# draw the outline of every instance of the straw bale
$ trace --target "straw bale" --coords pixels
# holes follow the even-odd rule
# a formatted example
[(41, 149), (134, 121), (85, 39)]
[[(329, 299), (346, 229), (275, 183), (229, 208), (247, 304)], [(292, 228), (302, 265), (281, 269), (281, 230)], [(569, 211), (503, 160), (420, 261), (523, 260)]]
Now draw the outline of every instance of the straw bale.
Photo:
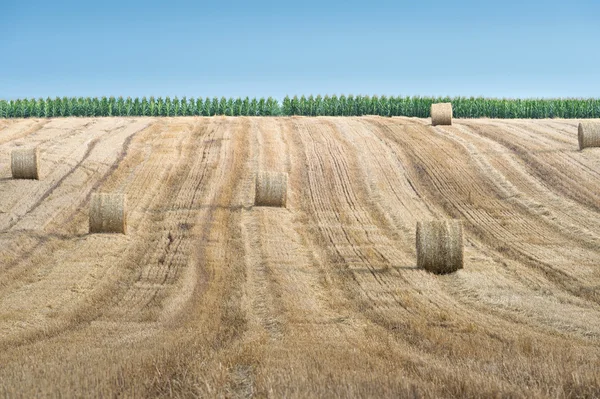
[(94, 193), (91, 198), (89, 220), (89, 229), (90, 233), (119, 233), (126, 234), (127, 223), (126, 206), (126, 196), (122, 194), (98, 193)]
[(442, 274), (451, 273), (463, 268), (463, 242), (462, 223), (458, 220), (444, 220), (442, 221), (423, 221), (417, 222), (416, 239), (417, 263), (418, 267), (437, 274)]
[(600, 122), (583, 122), (579, 123), (578, 130), (578, 138), (579, 146), (580, 150), (590, 147), (600, 147)]
[(287, 186), (288, 174), (281, 172), (268, 172), (262, 171), (257, 174), (256, 180), (255, 197), (255, 205), (258, 206), (286, 207), (287, 197)]
[(431, 105), (431, 112), (430, 110), (432, 124), (433, 126), (440, 125), (452, 125), (452, 116), (453, 118), (452, 103), (437, 103)]
[(36, 148), (31, 148), (29, 149), (21, 149), (13, 150), (11, 154), (11, 165), (12, 175), (14, 179), (32, 179), (39, 180), (39, 150)]

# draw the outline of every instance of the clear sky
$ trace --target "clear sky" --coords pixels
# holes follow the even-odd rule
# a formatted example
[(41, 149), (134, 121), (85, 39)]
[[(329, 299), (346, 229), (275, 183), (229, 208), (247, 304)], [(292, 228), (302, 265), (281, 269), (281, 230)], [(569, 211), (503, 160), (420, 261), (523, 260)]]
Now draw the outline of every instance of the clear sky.
[(489, 1), (483, 0), (341, 1), (311, 0), (289, 1), (172, 1), (134, 0), (74, 1), (0, 0), (0, 98), (75, 96), (203, 96), (249, 97), (321, 94), (436, 95), (480, 95), (492, 97), (600, 97), (600, 0), (542, 1), (519, 0)]

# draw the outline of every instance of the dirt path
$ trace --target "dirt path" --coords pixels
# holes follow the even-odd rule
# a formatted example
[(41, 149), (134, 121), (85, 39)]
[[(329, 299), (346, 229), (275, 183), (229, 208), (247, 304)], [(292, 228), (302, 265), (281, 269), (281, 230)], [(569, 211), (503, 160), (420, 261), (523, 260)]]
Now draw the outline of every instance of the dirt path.
[[(96, 396), (353, 397), (592, 397), (600, 395), (600, 221), (600, 153), (594, 149), (577, 152), (576, 121), (548, 120), (534, 121), (458, 120), (450, 127), (431, 127), (426, 120), (411, 118), (189, 118), (115, 118), (0, 121), (0, 395), (15, 397), (92, 395)], [(451, 275), (438, 277), (417, 269), (414, 242), (416, 221), (440, 218), (461, 218), (465, 227), (465, 269)], [(87, 231), (89, 198), (93, 191), (121, 192), (128, 196), (128, 235), (88, 235)], [(261, 169), (289, 173), (288, 208), (253, 207), (255, 174)], [(41, 181), (15, 181), (10, 178), (10, 150), (24, 146), (39, 146), (43, 155)]]

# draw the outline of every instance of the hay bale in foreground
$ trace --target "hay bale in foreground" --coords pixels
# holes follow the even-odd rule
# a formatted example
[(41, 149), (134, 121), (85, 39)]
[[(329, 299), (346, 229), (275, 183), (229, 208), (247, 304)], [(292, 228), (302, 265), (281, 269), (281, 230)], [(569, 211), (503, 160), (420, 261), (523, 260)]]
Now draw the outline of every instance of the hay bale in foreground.
[(39, 180), (39, 152), (38, 148), (32, 148), (30, 149), (23, 149), (13, 150), (11, 154), (11, 165), (12, 175), (14, 179), (32, 179)]
[(418, 267), (437, 274), (442, 274), (451, 273), (463, 268), (463, 242), (462, 223), (458, 220), (447, 220), (445, 221), (435, 221), (417, 222), (416, 239), (417, 263)]
[(588, 147), (600, 147), (600, 122), (583, 122), (579, 123), (578, 130), (578, 139), (580, 151)]
[(89, 229), (90, 233), (119, 233), (126, 234), (127, 221), (126, 208), (126, 197), (122, 194), (94, 193), (91, 197), (89, 219)]
[(430, 112), (432, 124), (433, 126), (440, 125), (452, 125), (452, 115), (453, 117), (452, 104), (450, 103), (437, 103), (431, 105), (431, 110)]
[(288, 174), (283, 172), (267, 172), (263, 171), (258, 173), (256, 178), (255, 199), (255, 206), (286, 207), (287, 197), (287, 186)]

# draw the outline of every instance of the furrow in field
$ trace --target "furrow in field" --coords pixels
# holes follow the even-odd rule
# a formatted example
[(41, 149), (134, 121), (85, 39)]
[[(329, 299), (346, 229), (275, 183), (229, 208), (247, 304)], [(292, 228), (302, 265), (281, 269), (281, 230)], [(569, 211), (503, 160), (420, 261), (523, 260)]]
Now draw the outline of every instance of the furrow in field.
[[(149, 123), (142, 121), (127, 128), (108, 133), (99, 139), (97, 144), (84, 161), (97, 171), (91, 178), (82, 178), (75, 173), (69, 173), (47, 198), (20, 222), (24, 228), (3, 233), (1, 239), (7, 243), (2, 250), (2, 255), (5, 260), (3, 272), (3, 284), (0, 288), (0, 301), (3, 310), (2, 325), (4, 344), (36, 336), (42, 331), (54, 331), (66, 322), (57, 315), (70, 314), (68, 310), (85, 302), (86, 295), (96, 284), (98, 261), (94, 261), (86, 267), (85, 257), (74, 248), (94, 248), (102, 238), (77, 234), (75, 230), (83, 230), (87, 232), (87, 219), (79, 221), (84, 225), (45, 235), (34, 227), (46, 225), (58, 213), (67, 209), (73, 209), (73, 200), (85, 201), (95, 183), (103, 177), (110, 169), (110, 163), (118, 153), (120, 146), (125, 145), (129, 138)], [(114, 254), (107, 253), (105, 261), (111, 261)], [(26, 223), (31, 223), (31, 228), (26, 230)]]
[[(576, 261), (577, 265), (574, 269), (568, 260), (562, 269), (579, 276), (582, 280), (591, 281), (598, 280), (598, 274), (593, 265), (600, 249), (598, 232), (597, 210), (595, 206), (596, 198), (588, 196), (600, 180), (600, 175), (596, 171), (597, 167), (581, 168), (580, 160), (585, 159), (588, 154), (573, 150), (561, 149), (561, 146), (569, 146), (573, 144), (562, 144), (557, 141), (551, 141), (536, 151), (528, 150), (528, 141), (523, 141), (522, 136), (544, 137), (547, 141), (545, 130), (535, 129), (527, 129), (527, 125), (512, 123), (508, 124), (501, 134), (496, 127), (490, 127), (485, 123), (479, 127), (475, 127), (476, 134), (505, 149), (507, 159), (513, 170), (517, 169), (522, 178), (515, 180), (515, 184), (520, 184), (522, 190), (539, 201), (535, 206), (538, 215), (552, 230), (560, 232), (564, 237), (560, 242), (571, 241), (575, 247), (568, 243), (571, 259)], [(523, 179), (532, 183), (527, 187), (523, 187)], [(572, 141), (575, 141), (576, 128), (571, 134)], [(577, 247), (583, 247), (588, 250), (582, 253)], [(515, 178), (514, 172), (507, 178)], [(497, 167), (507, 169), (503, 164)], [(559, 148), (551, 152), (550, 148)], [(543, 204), (538, 200), (544, 198)]]
[[(543, 262), (544, 256), (556, 258), (555, 254), (549, 254), (547, 249), (558, 246), (565, 240), (562, 235), (550, 228), (529, 209), (517, 206), (508, 198), (503, 197), (493, 182), (482, 176), (478, 176), (476, 169), (463, 148), (444, 138), (448, 133), (441, 129), (442, 133), (434, 135), (421, 128), (416, 130), (406, 129), (404, 134), (397, 134), (396, 138), (410, 148), (415, 160), (414, 166), (418, 175), (428, 181), (434, 191), (433, 198), (437, 192), (442, 192), (442, 198), (450, 202), (446, 204), (447, 211), (484, 218), (486, 229), (490, 231), (499, 242), (509, 243), (527, 256)], [(574, 254), (583, 263), (590, 260), (586, 252)], [(475, 207), (465, 205), (478, 199), (486, 199), (477, 203)], [(418, 134), (422, 135), (421, 151), (415, 140), (419, 140)], [(554, 272), (567, 277), (564, 271), (555, 268)], [(540, 231), (546, 231), (542, 238), (538, 235)], [(563, 254), (558, 260), (565, 259)], [(593, 272), (588, 265), (587, 271)], [(553, 268), (552, 264), (548, 266), (549, 270)], [(486, 192), (494, 194), (485, 196)], [(432, 150), (427, 150), (430, 144)], [(583, 267), (580, 271), (587, 270)], [(465, 159), (464, 163), (459, 161)]]
[[(281, 339), (284, 332), (285, 322), (283, 318), (284, 306), (282, 302), (282, 286), (274, 274), (274, 268), (281, 266), (273, 263), (273, 255), (269, 254), (269, 246), (265, 246), (265, 239), (272, 240), (280, 239), (284, 237), (265, 237), (265, 229), (271, 230), (270, 225), (275, 219), (279, 219), (277, 224), (289, 217), (285, 209), (254, 207), (242, 211), (242, 233), (245, 245), (246, 282), (244, 292), (245, 311), (248, 316), (248, 322), (251, 336), (267, 335), (271, 340)], [(267, 121), (259, 125), (257, 119), (251, 119), (250, 137), (249, 162), (251, 166), (250, 173), (246, 178), (254, 183), (248, 190), (249, 203), (253, 205), (254, 201), (254, 188), (258, 171), (288, 172), (284, 158), (286, 149), (280, 147), (281, 141), (277, 122)]]
[[(484, 338), (460, 359), (449, 359), (446, 354), (450, 351), (457, 351), (462, 340), (470, 337), (468, 330), (474, 319), (484, 320), (491, 334), (503, 334), (507, 327), (506, 321), (494, 319), (460, 304), (437, 278), (419, 270), (388, 267), (403, 258), (408, 258), (412, 254), (402, 253), (407, 244), (395, 243), (393, 237), (399, 240), (406, 239), (405, 234), (390, 231), (393, 227), (385, 220), (395, 220), (391, 211), (384, 218), (365, 194), (369, 192), (364, 177), (372, 164), (358, 166), (355, 162), (364, 143), (352, 143), (356, 138), (350, 129), (342, 129), (338, 132), (331, 128), (331, 123), (322, 124), (327, 128), (307, 128), (308, 132), (301, 131), (311, 122), (300, 120), (295, 124), (300, 136), (294, 140), (306, 160), (306, 172), (304, 210), (309, 216), (308, 224), (313, 226), (313, 237), (328, 251), (326, 269), (336, 288), (343, 292), (343, 297), (351, 302), (345, 304), (350, 326), (363, 323), (364, 329), (368, 331), (373, 350), (385, 342), (388, 354), (407, 366), (402, 370), (407, 378), (426, 379), (420, 364), (434, 365), (441, 381), (451, 381), (455, 376), (453, 371), (458, 364), (469, 369), (473, 388), (480, 381), (487, 381), (477, 388), (480, 392), (506, 383), (515, 389), (519, 381), (504, 375), (502, 382), (486, 374), (474, 359), (479, 351), (486, 352), (491, 350), (500, 355), (496, 338)], [(361, 228), (370, 232), (368, 237), (383, 237), (380, 253), (400, 253), (400, 255), (378, 258), (373, 247), (380, 243), (364, 242), (364, 236), (349, 231), (367, 219), (343, 215), (352, 212), (359, 212), (366, 209), (372, 224)], [(366, 350), (360, 333), (352, 332), (352, 328), (342, 322), (338, 324), (346, 339), (339, 341), (359, 350)], [(341, 237), (332, 237), (332, 230), (323, 225), (323, 214), (344, 217)], [(351, 252), (346, 252), (344, 245), (349, 245), (368, 254), (362, 258)], [(325, 135), (340, 146), (329, 146), (319, 141)], [(375, 272), (369, 255), (380, 265), (387, 264), (387, 268), (381, 268)], [(345, 190), (335, 188), (336, 181), (347, 183)], [(456, 342), (442, 338), (445, 334), (457, 338)], [(332, 349), (327, 355), (333, 358), (340, 355)], [(343, 179), (348, 170), (352, 173), (352, 179)], [(394, 173), (385, 166), (380, 173)], [(344, 171), (334, 166), (345, 163)], [(414, 243), (414, 231), (407, 240)], [(411, 197), (409, 192), (403, 202), (409, 202)], [(428, 337), (424, 340), (415, 338), (423, 334)], [(327, 132), (319, 136), (314, 130)], [(345, 359), (346, 364), (352, 364), (352, 359)], [(373, 175), (379, 173), (376, 169), (369, 172)], [(518, 367), (524, 371), (529, 365)], [(345, 159), (333, 161), (336, 156)], [(371, 355), (364, 356), (375, 362)], [(436, 384), (444, 386), (448, 382)]]
[[(475, 154), (473, 148), (460, 148), (464, 143), (458, 142), (454, 131), (457, 127), (437, 129), (431, 129), (396, 120), (389, 122), (374, 120), (380, 135), (400, 156), (402, 162), (414, 171), (411, 177), (424, 198), (431, 204), (435, 204), (449, 216), (463, 218), (467, 230), (466, 267), (476, 268), (477, 274), (458, 273), (468, 279), (454, 278), (452, 284), (459, 282), (464, 289), (483, 298), (490, 304), (514, 311), (516, 306), (527, 315), (538, 319), (537, 323), (553, 328), (559, 327), (566, 332), (575, 332), (580, 336), (594, 336), (600, 332), (589, 328), (584, 318), (578, 319), (574, 325), (566, 328), (569, 323), (569, 314), (587, 314), (594, 318), (596, 305), (589, 302), (590, 293), (584, 289), (591, 282), (586, 278), (594, 276), (593, 262), (594, 256), (588, 248), (574, 241), (569, 243), (571, 252), (567, 257), (562, 243), (568, 238), (540, 218), (536, 210), (526, 206), (529, 202), (522, 199), (526, 196), (501, 177), (501, 173), (490, 166), (482, 154)], [(477, 288), (486, 270), (479, 264), (470, 265), (469, 260), (490, 264), (489, 271), (494, 273), (496, 282), (487, 278), (487, 293)], [(563, 312), (549, 311), (539, 312), (540, 303), (546, 303), (554, 309), (563, 307)], [(555, 297), (545, 298), (539, 294), (548, 290), (561, 293)], [(508, 295), (502, 294), (500, 287), (515, 286), (514, 292)], [(572, 269), (573, 259), (577, 260), (577, 269)], [(471, 277), (474, 285), (467, 289)], [(474, 248), (469, 250), (469, 241)]]
[[(298, 132), (297, 145), (304, 150), (308, 170), (305, 194), (308, 198), (305, 211), (311, 217), (311, 221), (325, 241), (327, 250), (334, 269), (330, 271), (346, 282), (351, 295), (366, 309), (388, 308), (399, 316), (408, 314), (402, 299), (402, 287), (406, 287), (407, 281), (401, 270), (415, 268), (410, 246), (414, 239), (405, 240), (406, 225), (397, 227), (394, 222), (398, 217), (385, 213), (369, 195), (367, 179), (376, 179), (375, 173), (370, 175), (360, 163), (364, 147), (354, 129), (343, 122), (314, 123), (300, 121), (296, 124)], [(397, 175), (389, 178), (396, 181), (403, 178)]]
[(480, 125), (467, 125), (477, 129), (477, 133), (484, 137), (489, 138), (502, 145), (523, 163), (533, 175), (549, 189), (561, 196), (577, 202), (595, 212), (600, 211), (600, 194), (594, 187), (600, 179), (600, 161), (597, 156), (593, 156), (596, 150), (579, 151), (577, 141), (577, 128), (573, 126), (570, 141), (553, 139), (547, 134), (547, 130), (530, 127), (532, 124), (514, 122), (498, 125), (486, 121)]
[[(353, 175), (352, 184), (365, 194), (360, 195), (363, 206), (367, 205), (371, 210), (374, 228), (379, 229), (386, 238), (387, 243), (380, 259), (388, 264), (387, 268), (381, 268), (377, 278), (387, 283), (378, 286), (372, 284), (373, 275), (352, 270), (355, 280), (366, 287), (365, 292), (374, 306), (375, 312), (387, 319), (386, 324), (390, 325), (407, 318), (406, 311), (414, 316), (419, 309), (448, 307), (453, 306), (451, 298), (439, 290), (440, 287), (432, 276), (416, 268), (414, 238), (416, 221), (433, 218), (444, 213), (434, 207), (427, 206), (413, 186), (403, 162), (397, 158), (397, 153), (372, 132), (372, 125), (360, 119), (338, 119), (332, 118), (342, 137), (336, 138), (338, 142), (345, 142), (353, 157), (358, 158), (359, 169)], [(440, 180), (439, 184), (446, 187), (448, 183)], [(357, 182), (369, 182), (361, 187)], [(400, 314), (397, 309), (403, 309)]]
[[(17, 206), (25, 204), (29, 211), (21, 216), (9, 216), (17, 219), (10, 223), (15, 225), (11, 230), (0, 234), (0, 238), (4, 243), (0, 250), (3, 269), (8, 271), (18, 264), (30, 264), (44, 238), (43, 231), (48, 224), (60, 227), (54, 237), (50, 236), (47, 238), (65, 238), (74, 234), (87, 232), (87, 226), (82, 232), (67, 226), (77, 210), (87, 215), (87, 210), (81, 210), (81, 202), (85, 201), (94, 185), (101, 181), (111, 169), (110, 163), (113, 156), (121, 148), (125, 148), (133, 135), (148, 124), (144, 121), (123, 126), (112, 122), (116, 126), (122, 126), (113, 131), (95, 137), (95, 144), (92, 151), (86, 151), (87, 155), (82, 159), (69, 160), (79, 149), (83, 153), (89, 139), (83, 135), (68, 133), (69, 139), (57, 139), (56, 148), (63, 147), (61, 154), (56, 156), (56, 162), (67, 166), (56, 172), (55, 177), (48, 182), (14, 182), (12, 187), (5, 187), (11, 194), (2, 199), (8, 202), (17, 197), (14, 193), (25, 195)], [(25, 189), (27, 185), (40, 186), (41, 190), (34, 191), (27, 196), (19, 190)], [(74, 163), (93, 171), (83, 173), (73, 166)], [(13, 209), (11, 214), (20, 213)]]
[[(348, 307), (347, 293), (332, 284), (332, 273), (338, 273), (328, 258), (332, 249), (314, 234), (316, 224), (308, 213), (316, 206), (321, 206), (321, 212), (334, 216), (335, 211), (328, 209), (328, 203), (334, 195), (351, 209), (360, 212), (361, 205), (351, 187), (333, 194), (320, 187), (320, 192), (307, 199), (307, 181), (321, 176), (321, 171), (308, 158), (309, 154), (298, 135), (299, 130), (306, 135), (305, 124), (300, 120), (273, 119), (257, 124), (255, 119), (252, 130), (251, 163), (253, 171), (262, 170), (289, 172), (287, 208), (273, 208), (255, 207), (242, 213), (242, 228), (245, 245), (247, 279), (244, 292), (244, 300), (249, 330), (244, 336), (244, 342), (260, 354), (255, 368), (245, 363), (236, 364), (233, 381), (252, 381), (251, 388), (259, 395), (270, 392), (276, 396), (289, 396), (306, 387), (305, 392), (316, 394), (327, 379), (317, 371), (321, 368), (334, 368), (341, 364), (351, 366), (353, 372), (339, 371), (335, 378), (341, 384), (333, 388), (343, 396), (353, 392), (366, 392), (367, 386), (392, 378), (400, 391), (406, 389), (412, 379), (407, 376), (393, 378), (393, 367), (374, 376), (369, 373), (370, 366), (361, 361), (374, 348), (380, 348), (384, 343), (371, 336), (367, 338), (365, 328), (368, 321), (360, 314)], [(351, 236), (360, 232), (342, 233), (346, 250), (352, 250)], [(231, 394), (240, 396), (249, 389), (247, 384), (238, 384)], [(344, 159), (330, 160), (337, 173), (343, 171)], [(352, 226), (349, 230), (359, 230), (357, 218), (364, 220), (369, 216), (358, 215), (351, 219)], [(374, 341), (371, 347), (366, 348), (361, 344), (366, 338)], [(399, 358), (409, 362), (412, 356), (398, 352)], [(354, 250), (351, 254), (356, 265), (361, 262)], [(325, 149), (321, 159), (328, 159), (327, 147), (315, 145)], [(389, 359), (377, 359), (377, 364), (388, 364)], [(365, 235), (376, 234), (375, 228), (368, 231)], [(311, 387), (304, 381), (314, 381)], [(333, 172), (329, 177), (334, 180)], [(338, 227), (342, 221), (336, 221)]]
[[(161, 298), (167, 296), (169, 288), (173, 286), (188, 263), (193, 246), (193, 241), (198, 238), (189, 232), (201, 215), (207, 211), (199, 200), (206, 195), (210, 180), (224, 155), (222, 145), (230, 140), (231, 132), (226, 128), (210, 126), (203, 123), (174, 133), (185, 139), (174, 150), (178, 148), (177, 154), (164, 154), (168, 157), (177, 159), (177, 163), (169, 175), (156, 183), (162, 188), (169, 188), (160, 195), (154, 195), (152, 203), (145, 207), (145, 214), (154, 215), (151, 222), (155, 227), (139, 226), (146, 231), (152, 231), (145, 239), (156, 243), (154, 247), (144, 253), (141, 259), (138, 277), (116, 307), (119, 317), (130, 319), (161, 308)], [(161, 147), (167, 147), (164, 142)]]
[[(474, 345), (487, 351), (490, 361), (499, 355), (495, 339), (507, 339), (515, 331), (544, 340), (554, 336), (557, 331), (576, 340), (589, 350), (598, 336), (598, 329), (590, 326), (589, 321), (598, 319), (597, 305), (579, 297), (578, 285), (587, 281), (575, 281), (571, 287), (575, 293), (558, 289), (549, 283), (544, 273), (530, 273), (530, 266), (525, 268), (519, 261), (513, 261), (504, 254), (497, 255), (495, 250), (490, 251), (489, 244), (482, 246), (478, 235), (466, 233), (466, 249), (467, 269), (450, 276), (438, 277), (431, 280), (410, 270), (402, 270), (403, 277), (411, 283), (402, 290), (404, 303), (411, 311), (405, 320), (398, 319), (395, 313), (380, 309), (376, 312), (384, 316), (378, 322), (402, 333), (398, 334), (412, 341), (412, 334), (428, 336), (439, 343), (432, 347), (419, 340), (413, 342), (416, 347), (438, 354), (437, 363), (444, 350), (457, 351), (470, 323), (478, 323), (490, 336)], [(439, 151), (443, 145), (424, 134), (414, 135), (400, 129), (387, 136), (378, 129), (369, 129), (386, 144), (372, 155), (386, 160), (386, 145), (399, 160), (382, 169), (383, 174), (404, 174), (394, 170), (405, 165), (411, 184), (417, 191), (417, 197), (426, 200), (436, 215), (454, 216), (458, 212), (447, 207), (455, 202), (452, 197), (458, 197), (464, 204), (457, 206), (459, 213), (467, 213), (470, 217), (482, 218), (481, 222), (493, 225), (498, 214), (507, 217), (515, 212), (508, 206), (484, 207), (485, 203), (496, 196), (502, 199), (505, 194), (494, 194), (494, 182), (486, 187), (477, 171), (471, 171), (469, 161), (456, 150)], [(402, 203), (390, 189), (383, 185), (378, 187), (382, 200), (381, 205), (392, 220), (399, 219), (392, 214), (401, 211)], [(466, 164), (441, 167), (431, 164), (441, 159), (452, 160), (452, 155)], [(534, 230), (535, 220), (526, 220), (516, 231), (521, 235)], [(475, 188), (491, 198), (480, 197), (476, 208), (465, 192), (472, 193)], [(423, 175), (431, 181), (437, 192), (434, 196), (423, 189)], [(529, 365), (514, 364), (515, 369), (522, 368), (522, 374), (545, 373), (541, 370), (532, 371)], [(425, 151), (431, 159), (411, 159), (413, 149)], [(425, 330), (415, 333), (423, 317), (432, 321)], [(378, 123), (408, 124), (403, 120), (390, 120), (376, 118)], [(454, 336), (455, 340), (441, 340), (437, 332)], [(373, 169), (373, 160), (361, 164), (366, 170)], [(414, 172), (414, 162), (420, 163), (420, 174)], [(504, 375), (503, 380), (517, 381), (514, 376)], [(404, 239), (414, 241), (414, 232)], [(415, 197), (408, 192), (405, 202)], [(360, 142), (359, 148), (363, 149), (367, 146)], [(418, 216), (428, 218), (431, 213)], [(477, 354), (466, 354), (466, 359)], [(475, 187), (470, 187), (468, 181), (472, 181)], [(412, 138), (428, 142), (419, 143)], [(456, 357), (455, 361), (459, 363), (463, 361)], [(528, 219), (537, 219), (535, 214)], [(421, 315), (414, 318), (410, 315)]]
[[(57, 318), (57, 307), (73, 305), (72, 299), (82, 296), (95, 283), (94, 268), (98, 262), (94, 262), (80, 275), (78, 269), (86, 263), (81, 255), (71, 251), (73, 247), (86, 242), (86, 238), (69, 229), (55, 234), (43, 235), (43, 231), (37, 230), (47, 225), (58, 212), (73, 208), (73, 201), (84, 201), (94, 184), (110, 170), (110, 166), (121, 146), (125, 145), (129, 138), (147, 125), (148, 121), (140, 121), (101, 135), (93, 149), (79, 164), (85, 164), (96, 171), (92, 176), (83, 178), (71, 169), (51, 190), (51, 194), (25, 215), (15, 229), (2, 234), (2, 239), (7, 244), (2, 248), (3, 266), (3, 284), (0, 290), (0, 302), (4, 311), (3, 326), (5, 342), (19, 342), (20, 338), (35, 336), (41, 331), (49, 331), (64, 323)], [(71, 135), (74, 140), (65, 142), (63, 146), (78, 145), (78, 135)], [(79, 229), (87, 230), (87, 218)], [(19, 322), (10, 322), (16, 318)], [(87, 242), (92, 247), (96, 244)]]
[[(327, 301), (331, 299), (323, 273), (322, 265), (318, 260), (322, 255), (308, 240), (308, 231), (298, 213), (299, 194), (297, 190), (304, 168), (300, 165), (292, 165), (293, 126), (281, 120), (261, 121), (260, 126), (253, 120), (252, 136), (254, 140), (252, 161), (256, 170), (267, 170), (289, 173), (287, 208), (256, 207), (243, 212), (243, 229), (246, 240), (246, 251), (248, 275), (247, 302), (252, 305), (248, 309), (256, 334), (264, 330), (272, 340), (294, 341), (299, 335), (308, 340), (307, 334), (313, 334), (318, 341), (340, 340), (336, 319), (345, 318), (328, 306)], [(319, 331), (310, 331), (313, 325), (320, 325)], [(287, 345), (282, 343), (274, 345)]]
[[(159, 321), (141, 322), (138, 315), (117, 314), (107, 297), (123, 294), (119, 289), (107, 289), (96, 305), (100, 307), (89, 314), (79, 314), (78, 319), (87, 321), (37, 343), (25, 345), (26, 350), (37, 360), (31, 363), (21, 357), (17, 348), (5, 351), (0, 369), (1, 381), (20, 381), (20, 392), (32, 392), (45, 385), (45, 392), (66, 395), (84, 391), (122, 393), (126, 395), (161, 396), (178, 391), (181, 395), (202, 392), (204, 396), (214, 393), (215, 384), (221, 382), (223, 364), (234, 353), (216, 357), (220, 351), (230, 351), (230, 342), (245, 328), (240, 313), (240, 290), (243, 277), (243, 246), (239, 229), (241, 208), (238, 204), (246, 200), (244, 190), (248, 186), (242, 176), (246, 176), (247, 126), (230, 119), (213, 118), (198, 124), (180, 124), (171, 135), (153, 131), (134, 140), (131, 152), (104, 187), (109, 188), (120, 187), (133, 171), (145, 173), (149, 167), (134, 168), (145, 156), (141, 150), (147, 142), (154, 144), (149, 158), (154, 162), (161, 158), (151, 153), (164, 151), (165, 155), (172, 155), (172, 148), (180, 147), (187, 162), (191, 163), (186, 183), (193, 193), (180, 186), (169, 198), (162, 191), (168, 193), (176, 173), (165, 172), (166, 165), (155, 165), (153, 179), (160, 181), (163, 173), (165, 188), (150, 187), (152, 191), (177, 209), (179, 216), (190, 216), (188, 227), (191, 248), (185, 250), (180, 247), (175, 256), (186, 257), (185, 265), (168, 297), (164, 299)], [(149, 227), (159, 231), (177, 220), (164, 203), (143, 200), (140, 193), (131, 193), (133, 198), (132, 233), (126, 236), (96, 235), (95, 248), (87, 248), (86, 268), (94, 268), (93, 257), (100, 252), (111, 265), (108, 272), (97, 276), (101, 280), (111, 280), (107, 285), (132, 287), (145, 265), (137, 263), (140, 259), (139, 254), (130, 261), (132, 247), (144, 243), (154, 249), (155, 242), (144, 242), (148, 238), (137, 229)], [(187, 376), (195, 379), (198, 372), (202, 372), (203, 385), (167, 385), (171, 379), (187, 384)], [(223, 136), (222, 144), (217, 139), (209, 151), (203, 129), (207, 125), (207, 130)], [(196, 158), (190, 151), (194, 140), (198, 140), (206, 155)], [(123, 386), (121, 377), (128, 370), (136, 370), (143, 379), (132, 378)], [(90, 377), (89, 370), (96, 368), (104, 370), (101, 376)], [(171, 156), (170, 161), (176, 171), (183, 165)], [(210, 171), (209, 176), (200, 177), (205, 165)], [(145, 378), (155, 373), (163, 377), (151, 380)], [(0, 384), (0, 392), (10, 391), (10, 387)], [(69, 372), (71, 363), (80, 365)], [(177, 133), (183, 138), (176, 141)]]
[[(452, 138), (460, 142), (476, 161), (483, 174), (491, 175), (496, 184), (504, 186), (506, 190), (506, 197), (535, 212), (539, 218), (552, 225), (562, 233), (592, 248), (599, 248), (600, 242), (597, 232), (600, 227), (600, 221), (595, 217), (596, 212), (580, 206), (576, 201), (561, 195), (531, 173), (526, 163), (511, 151), (501, 144), (480, 134), (479, 130), (486, 127), (478, 125), (473, 127), (461, 123), (452, 130)], [(546, 134), (544, 129), (540, 134)]]
[(0, 119), (0, 134), (2, 134), (1, 132), (7, 127), (17, 122), (16, 120), (12, 119)]
[[(35, 134), (46, 125), (52, 121), (49, 120), (24, 119), (22, 120), (13, 120), (12, 123), (5, 123), (0, 129), (0, 146), (2, 146), (13, 141), (29, 138), (28, 136)], [(21, 141), (16, 144), (22, 145), (25, 143)]]
[[(162, 118), (125, 141), (123, 131), (101, 138), (90, 154), (18, 227), (43, 219), (43, 229), (15, 229), (0, 234), (20, 263), (0, 279), (0, 300), (10, 298), (9, 308), (0, 303), (0, 396), (78, 396), (84, 391), (98, 396), (181, 397), (497, 397), (501, 396), (540, 397), (594, 396), (598, 386), (600, 310), (582, 291), (599, 284), (591, 263), (580, 262), (587, 256), (597, 256), (598, 223), (579, 228), (585, 237), (579, 241), (571, 227), (594, 215), (593, 210), (550, 188), (513, 151), (458, 120), (453, 127), (430, 128), (425, 120), (400, 118), (213, 118)], [(436, 276), (415, 268), (414, 238), (416, 220), (461, 216), (465, 221), (465, 269), (447, 276)], [(121, 192), (129, 195), (129, 233), (125, 235), (87, 235), (87, 204), (91, 190)], [(288, 204), (286, 209), (253, 207), (255, 173), (263, 169), (289, 172)], [(547, 121), (533, 132), (516, 122), (508, 126), (512, 134), (525, 136), (523, 147), (542, 153), (553, 141), (565, 146), (570, 139), (569, 126)], [(593, 169), (592, 150), (579, 159)], [(559, 257), (564, 245), (575, 251), (572, 257)], [(91, 179), (84, 177), (98, 166), (105, 172)], [(535, 136), (548, 130), (548, 137), (536, 142)], [(79, 197), (69, 202), (69, 190)], [(27, 256), (30, 244), (37, 249)]]
[[(45, 218), (38, 217), (35, 211), (43, 204), (47, 203), (46, 199), (53, 195), (65, 181), (69, 183), (74, 180), (79, 184), (81, 179), (93, 178), (95, 173), (103, 165), (90, 165), (88, 170), (79, 167), (85, 164), (97, 144), (104, 139), (104, 144), (115, 144), (105, 139), (114, 136), (120, 136), (122, 132), (128, 136), (143, 128), (146, 124), (139, 124), (129, 127), (130, 123), (124, 123), (116, 128), (113, 121), (104, 121), (99, 125), (86, 131), (85, 127), (96, 123), (80, 121), (79, 125), (71, 130), (67, 129), (62, 133), (50, 124), (40, 132), (48, 130), (58, 133), (53, 138), (47, 139), (38, 146), (41, 152), (40, 171), (41, 175), (40, 180), (20, 180), (6, 179), (0, 183), (2, 190), (8, 194), (3, 195), (0, 204), (0, 231), (7, 231), (12, 228), (29, 230), (43, 228), (45, 224), (39, 222)], [(23, 219), (28, 217), (38, 220), (32, 225)]]

